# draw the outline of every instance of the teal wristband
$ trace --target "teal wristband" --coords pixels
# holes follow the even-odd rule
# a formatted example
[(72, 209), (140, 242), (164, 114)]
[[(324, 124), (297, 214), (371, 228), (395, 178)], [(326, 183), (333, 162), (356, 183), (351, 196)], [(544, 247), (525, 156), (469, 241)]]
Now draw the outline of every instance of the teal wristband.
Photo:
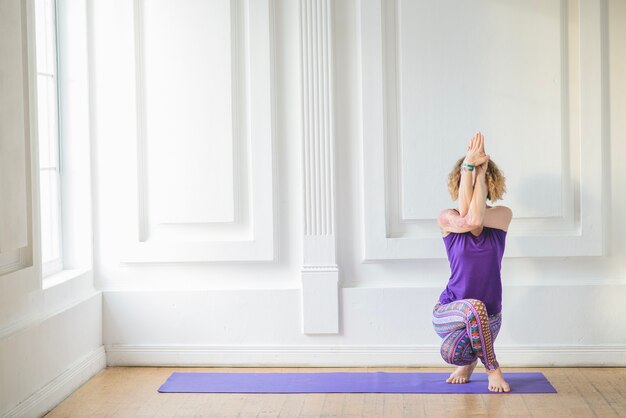
[(475, 166), (471, 164), (463, 163), (462, 166), (462, 170), (466, 170), (471, 172), (472, 171), (474, 170)]

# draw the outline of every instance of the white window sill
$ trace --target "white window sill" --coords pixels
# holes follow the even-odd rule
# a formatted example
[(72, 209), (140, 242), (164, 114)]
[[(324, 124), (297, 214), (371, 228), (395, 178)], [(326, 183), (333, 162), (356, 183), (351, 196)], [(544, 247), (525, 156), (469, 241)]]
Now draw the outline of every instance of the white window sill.
[(48, 276), (43, 278), (42, 282), (42, 286), (43, 290), (45, 290), (69, 281), (83, 277), (91, 274), (92, 270), (91, 268), (83, 268), (79, 269), (66, 269), (54, 274)]

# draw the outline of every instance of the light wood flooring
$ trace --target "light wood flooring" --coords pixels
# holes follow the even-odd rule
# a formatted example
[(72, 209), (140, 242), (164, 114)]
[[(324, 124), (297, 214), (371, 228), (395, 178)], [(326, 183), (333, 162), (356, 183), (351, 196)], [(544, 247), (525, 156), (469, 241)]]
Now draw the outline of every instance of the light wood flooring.
[(474, 416), (503, 417), (626, 417), (626, 368), (503, 368), (504, 373), (517, 371), (542, 372), (557, 390), (558, 394), (504, 394), (498, 393), (465, 395), (461, 394), (393, 394), (369, 393), (254, 394), (216, 393), (192, 394), (158, 393), (157, 389), (173, 371), (254, 372), (342, 371), (451, 372), (451, 368), (195, 368), (110, 367), (100, 372), (44, 417), (50, 418), (67, 417), (268, 417), (308, 418), (313, 417), (451, 417)]

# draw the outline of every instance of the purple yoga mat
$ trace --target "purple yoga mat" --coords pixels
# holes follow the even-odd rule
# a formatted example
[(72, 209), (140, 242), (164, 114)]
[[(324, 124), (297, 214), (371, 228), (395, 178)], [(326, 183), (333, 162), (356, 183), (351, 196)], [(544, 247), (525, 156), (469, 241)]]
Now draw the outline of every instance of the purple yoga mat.
[[(292, 373), (280, 372), (276, 373), (264, 372), (174, 372), (160, 388), (158, 392), (201, 393), (430, 393), (481, 394), (502, 393), (488, 391), (487, 372), (473, 372), (470, 382), (462, 384), (452, 384), (444, 382), (451, 373), (443, 372), (413, 372), (326, 372), (314, 373), (302, 372)], [(511, 388), (510, 393), (558, 393), (541, 372), (504, 372), (504, 376)]]

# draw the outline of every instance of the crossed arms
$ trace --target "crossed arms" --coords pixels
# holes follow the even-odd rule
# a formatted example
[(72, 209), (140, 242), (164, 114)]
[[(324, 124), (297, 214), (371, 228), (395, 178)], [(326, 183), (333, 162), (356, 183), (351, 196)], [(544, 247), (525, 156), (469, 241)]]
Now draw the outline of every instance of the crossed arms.
[(489, 156), (484, 151), (484, 138), (479, 131), (470, 141), (464, 162), (476, 166), (473, 171), (462, 171), (459, 188), (458, 199), (458, 209), (446, 209), (440, 212), (437, 219), (439, 225), (444, 235), (450, 232), (461, 233), (479, 229), (483, 226), (500, 229), (506, 231), (512, 219), (512, 210), (505, 206), (498, 206), (487, 208), (486, 204), (487, 192), (487, 186), (485, 177)]

